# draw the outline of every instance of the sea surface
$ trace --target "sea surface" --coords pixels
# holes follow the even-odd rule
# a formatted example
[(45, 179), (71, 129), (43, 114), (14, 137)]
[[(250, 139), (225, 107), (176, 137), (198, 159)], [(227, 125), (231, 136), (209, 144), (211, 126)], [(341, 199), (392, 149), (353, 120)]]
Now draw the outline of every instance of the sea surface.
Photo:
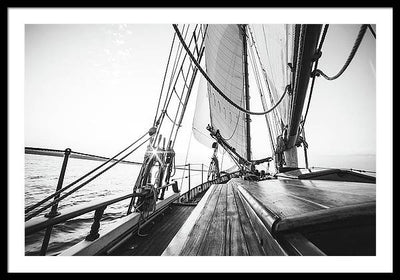
[[(140, 165), (120, 163), (109, 170), (60, 202), (58, 209), (61, 211), (71, 206), (80, 205), (99, 199), (103, 199), (111, 195), (122, 195), (131, 193), (138, 174), (140, 170)], [(55, 191), (60, 173), (63, 158), (61, 157), (29, 154), (25, 154), (25, 208), (38, 202), (51, 194)], [(47, 252), (48, 255), (55, 255), (84, 239), (89, 232), (93, 219), (94, 212), (90, 212), (81, 216), (71, 219), (64, 223), (54, 226), (52, 232)], [(92, 160), (69, 158), (65, 175), (63, 186), (67, 185), (103, 163), (97, 160)], [(105, 211), (101, 223), (101, 229), (106, 229), (114, 223), (120, 218), (126, 215), (127, 209), (130, 199), (108, 206)], [(40, 250), (45, 230), (33, 234), (25, 237), (25, 255), (38, 255)], [(187, 176), (188, 172), (184, 174), (182, 170), (177, 170), (175, 177), (182, 192), (188, 190), (188, 178), (180, 179)], [(191, 187), (201, 183), (201, 172), (192, 171), (191, 176)], [(171, 187), (166, 192), (165, 197), (173, 194)], [(42, 216), (50, 211), (50, 207), (43, 212), (38, 216)]]
[[(71, 206), (80, 205), (99, 199), (103, 199), (111, 195), (122, 195), (131, 193), (134, 184), (140, 169), (140, 165), (121, 163), (115, 166), (88, 184), (59, 203), (59, 210), (61, 211)], [(63, 159), (62, 157), (29, 154), (25, 154), (25, 208), (43, 199), (55, 191), (57, 184)], [(53, 227), (47, 254), (55, 255), (84, 239), (89, 232), (93, 219), (94, 212), (90, 212)], [(313, 157), (310, 161), (310, 167), (327, 167), (356, 168), (375, 172), (375, 156), (351, 156), (345, 157), (326, 156), (324, 157)], [(69, 158), (63, 186), (67, 185), (103, 163), (97, 160)], [(129, 199), (107, 207), (101, 221), (101, 229), (105, 229), (111, 226), (120, 218), (126, 215)], [(40, 250), (45, 230), (25, 237), (25, 255), (38, 255)], [(188, 171), (184, 175), (182, 170), (177, 170), (174, 178), (178, 181), (178, 185), (182, 192), (187, 191), (189, 186), (187, 177)], [(201, 172), (191, 171), (191, 186), (193, 187), (201, 183)], [(171, 187), (166, 193), (166, 197), (172, 194)], [(47, 208), (40, 216), (50, 212)], [(191, 166), (200, 170), (202, 166)]]

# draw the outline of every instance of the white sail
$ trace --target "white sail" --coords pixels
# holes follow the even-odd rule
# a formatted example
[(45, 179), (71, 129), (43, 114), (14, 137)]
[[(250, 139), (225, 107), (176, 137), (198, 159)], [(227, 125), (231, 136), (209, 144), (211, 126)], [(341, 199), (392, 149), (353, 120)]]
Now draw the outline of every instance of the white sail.
[[(243, 45), (243, 35), (239, 25), (209, 25), (205, 42), (205, 56), (206, 70), (208, 75), (220, 90), (235, 103), (245, 108), (244, 89)], [(208, 94), (210, 113), (210, 119), (211, 125), (215, 130), (219, 130), (222, 137), (229, 145), (233, 147), (240, 156), (246, 159), (246, 130), (245, 115), (230, 104), (216, 92), (212, 86), (208, 83)]]
[[(243, 34), (240, 25), (209, 25), (205, 41), (205, 68), (208, 75), (222, 92), (238, 105), (245, 109), (244, 79)], [(251, 37), (248, 33), (249, 49), (255, 44), (257, 48), (257, 55), (261, 68), (264, 92), (267, 102), (265, 110), (271, 107), (280, 99), (291, 79), (291, 71), (289, 63), (293, 63), (294, 25), (251, 25)], [(208, 137), (209, 133), (205, 128), (209, 123), (214, 129), (219, 131), (223, 139), (234, 148), (239, 155), (246, 159), (246, 125), (245, 114), (234, 107), (221, 97), (211, 85), (205, 81), (201, 81), (197, 98), (196, 111), (193, 123), (193, 132), (196, 139), (201, 143), (210, 147), (212, 140)], [(290, 104), (290, 96), (286, 95), (276, 110), (267, 115), (272, 126), (273, 140), (282, 133), (282, 126), (288, 123)], [(207, 83), (208, 96), (204, 96), (205, 91), (203, 83)], [(203, 106), (208, 101), (209, 108)], [(206, 111), (207, 118), (203, 117)]]
[(210, 113), (208, 97), (207, 83), (206, 79), (202, 76), (200, 76), (198, 92), (196, 102), (196, 104), (193, 121), (192, 128), (193, 135), (198, 142), (204, 145), (209, 148), (212, 148), (212, 143), (216, 141), (211, 137), (209, 132), (206, 128), (210, 123)]
[[(290, 84), (291, 74), (291, 70), (288, 64), (293, 62), (293, 58), (294, 26), (296, 25), (284, 24), (271, 24), (267, 25), (251, 25), (251, 29), (258, 49), (261, 62), (265, 71), (264, 76), (268, 84), (272, 97), (269, 98), (271, 103), (276, 103), (279, 99), (285, 90), (286, 86)], [(277, 113), (278, 121), (283, 123), (285, 126), (288, 122), (289, 114), (289, 97), (287, 94), (277, 108)]]

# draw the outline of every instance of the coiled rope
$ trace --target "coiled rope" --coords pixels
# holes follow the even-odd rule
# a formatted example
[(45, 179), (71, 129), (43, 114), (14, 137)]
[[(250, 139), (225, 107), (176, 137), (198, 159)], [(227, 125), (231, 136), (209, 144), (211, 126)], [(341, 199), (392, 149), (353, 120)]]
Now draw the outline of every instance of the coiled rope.
[(280, 103), (283, 99), (286, 94), (290, 89), (290, 85), (287, 85), (284, 92), (278, 101), (273, 107), (266, 111), (260, 112), (253, 112), (245, 109), (241, 107), (235, 103), (228, 97), (217, 87), (204, 70), (196, 60), (186, 44), (180, 33), (180, 32), (176, 24), (173, 24), (173, 27), (182, 45), (191, 59), (202, 74), (205, 78), (210, 84), (217, 92), (221, 96), (229, 103), (239, 110), (247, 114), (252, 115), (264, 115), (269, 113), (273, 111)]

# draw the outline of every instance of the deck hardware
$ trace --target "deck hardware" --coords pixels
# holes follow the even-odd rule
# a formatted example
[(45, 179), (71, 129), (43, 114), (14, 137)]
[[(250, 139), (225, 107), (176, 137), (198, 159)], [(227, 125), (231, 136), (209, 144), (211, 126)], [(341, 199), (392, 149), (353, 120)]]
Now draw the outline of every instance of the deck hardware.
[(203, 173), (204, 171), (203, 166), (203, 162), (201, 165), (201, 182), (202, 186), (204, 182), (203, 179)]
[[(71, 148), (67, 148), (64, 152), (64, 157), (61, 170), (56, 189), (56, 192), (60, 190), (62, 186), (68, 161), (69, 156), (71, 152)], [(52, 230), (53, 226), (50, 226), (46, 228), (46, 229), (42, 243), (41, 249), (40, 251), (40, 255), (46, 255), (47, 250)], [(44, 216), (48, 218), (52, 218), (57, 216), (61, 214), (57, 210), (58, 206), (58, 202), (52, 206), (52, 207), (49, 213), (45, 214)], [(60, 195), (59, 194), (54, 197), (54, 200), (58, 199)]]
[(190, 173), (191, 167), (189, 162), (188, 167), (188, 201), (190, 201), (191, 197), (190, 193), (191, 189), (191, 171)]
[[(62, 186), (64, 178), (67, 165), (69, 156), (71, 152), (71, 150), (72, 149), (69, 148), (65, 149), (63, 162), (59, 177), (56, 189), (56, 192), (60, 190)], [(53, 205), (49, 213), (45, 214), (45, 217), (51, 218), (57, 216), (61, 214), (57, 211), (58, 205), (58, 203), (57, 203)], [(54, 197), (54, 200), (58, 199), (60, 195), (59, 194)]]
[(100, 221), (107, 206), (103, 206), (103, 207), (96, 209), (94, 216), (94, 220), (92, 225), (91, 228), (89, 235), (86, 236), (85, 240), (89, 241), (93, 241), (97, 239), (100, 235), (98, 231), (99, 231), (100, 225)]

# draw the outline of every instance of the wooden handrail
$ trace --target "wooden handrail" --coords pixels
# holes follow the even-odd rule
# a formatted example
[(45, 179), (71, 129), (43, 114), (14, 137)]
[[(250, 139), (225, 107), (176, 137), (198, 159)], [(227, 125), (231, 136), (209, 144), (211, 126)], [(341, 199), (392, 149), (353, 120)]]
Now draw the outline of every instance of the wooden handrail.
[(39, 217), (33, 218), (25, 223), (25, 234), (29, 235), (46, 228), (49, 226), (52, 226), (64, 222), (68, 220), (95, 210), (121, 201), (130, 198), (134, 196), (132, 193), (124, 195), (97, 201), (88, 203), (84, 205), (80, 205), (74, 206), (64, 211), (60, 215), (50, 218), (43, 217)]
[[(44, 229), (51, 229), (55, 225), (65, 222), (71, 219), (93, 211), (95, 211), (95, 214), (90, 234), (85, 239), (92, 241), (98, 238), (99, 234), (98, 232), (102, 215), (107, 206), (124, 200), (130, 198), (142, 195), (139, 193), (132, 193), (120, 196), (114, 196), (111, 198), (100, 200), (81, 205), (74, 206), (64, 210), (63, 213), (53, 216), (36, 217), (25, 222), (25, 234), (28, 235), (32, 234)], [(198, 194), (198, 188), (201, 187), (200, 193), (204, 191), (213, 184), (222, 182), (230, 179), (236, 172), (224, 175), (216, 179), (205, 182), (191, 189), (180, 195), (180, 197), (186, 197), (186, 201)], [(157, 188), (157, 190), (163, 189), (174, 184), (175, 183), (170, 183)], [(45, 255), (47, 247), (48, 239), (45, 248), (42, 255)], [(173, 199), (165, 205), (168, 205), (174, 201)]]
[[(64, 222), (68, 220), (98, 209), (121, 201), (130, 198), (134, 196), (138, 196), (138, 194), (131, 194), (133, 193), (120, 196), (115, 196), (111, 198), (96, 201), (81, 205), (74, 206), (64, 210), (60, 215), (53, 217), (36, 217), (29, 220), (25, 222), (25, 234), (29, 235), (44, 229), (51, 226)], [(171, 183), (157, 188), (157, 190), (173, 185)], [(210, 181), (202, 184), (197, 187), (207, 184), (212, 184), (212, 182)], [(188, 191), (180, 195), (183, 196), (187, 195), (189, 191)], [(217, 181), (218, 179), (223, 180), (223, 176), (213, 181)]]
[(318, 210), (289, 217), (281, 219), (278, 223), (276, 223), (275, 229), (276, 233), (281, 232), (288, 231), (304, 227), (323, 224), (326, 223), (338, 223), (347, 219), (355, 219), (360, 220), (366, 217), (375, 219), (376, 205), (375, 201), (366, 202), (358, 204), (336, 207), (320, 210)]

